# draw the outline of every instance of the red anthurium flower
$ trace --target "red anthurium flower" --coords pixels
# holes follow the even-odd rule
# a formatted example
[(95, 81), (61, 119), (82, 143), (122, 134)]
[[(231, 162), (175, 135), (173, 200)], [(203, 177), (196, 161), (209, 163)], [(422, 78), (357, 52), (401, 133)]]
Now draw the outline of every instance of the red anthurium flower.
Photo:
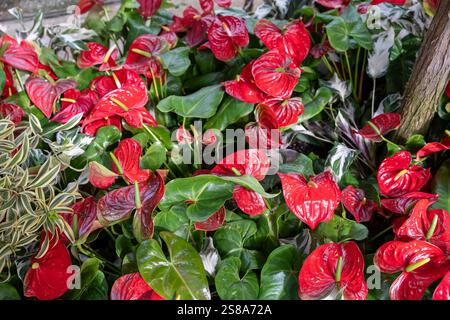
[(369, 121), (362, 129), (357, 132), (357, 133), (365, 138), (375, 142), (379, 142), (383, 141), (381, 135), (384, 135), (393, 130), (397, 129), (400, 125), (401, 118), (400, 114), (396, 113), (386, 113), (377, 116)]
[(241, 211), (251, 216), (256, 216), (264, 213), (266, 209), (266, 205), (263, 197), (258, 193), (254, 191), (239, 185), (235, 185), (233, 192), (233, 198), (236, 202), (237, 205)]
[(450, 214), (444, 210), (439, 209), (429, 210), (428, 212), (428, 207), (433, 203), (426, 199), (418, 201), (414, 207), (408, 219), (403, 223), (401, 227), (396, 230), (396, 235), (399, 240), (407, 241), (412, 240), (419, 240), (428, 241), (440, 248), (445, 252), (450, 253)]
[(433, 300), (450, 300), (450, 271), (448, 271), (440, 283), (436, 288), (433, 295)]
[(377, 251), (374, 257), (374, 262), (382, 272), (391, 274), (393, 273), (402, 272), (398, 278), (392, 284), (390, 290), (390, 296), (391, 300), (420, 300), (429, 285), (433, 282), (444, 276), (450, 266), (449, 262), (445, 253), (439, 247), (427, 242), (418, 240), (414, 240), (409, 242), (394, 241), (390, 241), (382, 245)]
[(390, 157), (384, 159), (379, 168), (377, 174), (377, 179), (381, 194), (391, 197), (398, 197), (414, 191), (420, 191), (425, 185), (431, 177), (430, 170), (417, 165), (410, 166), (412, 159), (411, 154), (406, 151), (401, 151)]
[(282, 183), (283, 194), (287, 205), (292, 212), (302, 221), (308, 225), (311, 229), (315, 229), (318, 223), (330, 220), (333, 215), (335, 210), (340, 203), (341, 193), (338, 186), (334, 180), (330, 172), (324, 172), (313, 177), (308, 181), (302, 175), (295, 173), (286, 174), (278, 173)]
[(96, 92), (102, 97), (108, 93), (114, 90), (121, 88), (125, 86), (133, 86), (141, 88), (146, 91), (146, 85), (139, 75), (139, 74), (131, 70), (121, 69), (122, 70), (115, 71), (111, 73), (111, 76), (101, 76), (94, 78), (91, 82), (90, 86), (91, 90)]
[(223, 206), (205, 221), (199, 222), (195, 222), (194, 226), (196, 230), (210, 231), (214, 231), (221, 227), (224, 224), (226, 211), (224, 206)]
[(14, 86), (14, 81), (10, 68), (6, 65), (4, 65), (3, 70), (5, 74), (5, 81), (2, 93), (1, 94), (0, 98), (7, 98), (11, 96), (16, 93), (17, 93), (17, 91)]
[(271, 108), (271, 109), (275, 115), (277, 122), (279, 127), (289, 126), (298, 122), (298, 118), (304, 111), (304, 106), (302, 102), (301, 98), (292, 98), (284, 100), (277, 98), (273, 98), (264, 101), (263, 103)]
[(268, 171), (270, 166), (270, 162), (267, 156), (263, 150), (253, 149), (249, 149), (245, 150), (240, 150), (226, 157), (219, 162), (211, 171), (212, 174), (227, 176), (235, 176), (237, 171), (241, 175), (250, 175), (259, 180), (263, 180), (266, 175)]
[(201, 7), (204, 12), (210, 13), (213, 11), (214, 7), (214, 2), (220, 7), (224, 8), (228, 8), (231, 6), (232, 2), (231, 0), (199, 0), (200, 4)]
[(340, 244), (335, 243), (323, 244), (313, 251), (305, 260), (299, 274), (299, 297), (304, 300), (311, 300), (320, 299), (341, 290), (343, 294), (343, 298), (347, 300), (365, 300), (368, 292), (368, 289), (364, 279), (364, 259), (362, 254), (355, 242), (349, 242)]
[(121, 141), (120, 142), (117, 148), (114, 152), (113, 163), (112, 167), (113, 171), (123, 176), (129, 183), (140, 182), (146, 181), (150, 175), (150, 170), (145, 169), (141, 169), (139, 164), (141, 153), (142, 155), (142, 149), (139, 143), (133, 139), (129, 138)]
[(17, 125), (18, 124), (22, 121), (22, 119), (26, 114), (21, 107), (18, 106), (13, 104), (5, 103), (0, 103), (0, 115), (5, 118), (8, 118)]
[(217, 139), (214, 129), (208, 129), (202, 136), (202, 142), (203, 144), (208, 145), (215, 143)]
[(292, 60), (287, 56), (281, 54), (276, 50), (271, 50), (258, 58), (254, 63), (252, 67), (252, 72), (255, 83), (262, 91), (271, 96), (279, 98), (289, 98), (291, 95), (300, 77), (301, 71), (296, 65), (292, 64)]
[(252, 73), (253, 60), (243, 68), (242, 73), (235, 78), (237, 79), (224, 82), (225, 91), (229, 95), (241, 101), (248, 103), (257, 103), (262, 102), (264, 99), (264, 93), (256, 86)]
[(80, 13), (83, 14), (88, 12), (89, 11), (96, 5), (102, 6), (104, 4), (104, 0), (81, 0), (78, 2), (78, 6), (80, 9)]
[(255, 113), (256, 123), (250, 123), (245, 126), (245, 136), (248, 143), (251, 148), (270, 150), (273, 149), (279, 149), (282, 142), (281, 139), (281, 134), (278, 128), (280, 127), (279, 122), (278, 124), (277, 116), (271, 108), (263, 104), (261, 104), (256, 107)]
[(155, 292), (145, 281), (138, 272), (135, 273), (127, 274), (122, 276), (115, 281), (111, 289), (111, 300), (165, 300)]
[(39, 60), (38, 56), (33, 46), (26, 41), (22, 41), (19, 43), (13, 38), (7, 35), (3, 35), (0, 39), (0, 52), (2, 52), (0, 57), (0, 61), (5, 63), (14, 68), (34, 73), (38, 71)]
[(105, 126), (109, 126), (112, 125), (116, 127), (121, 131), (122, 129), (121, 118), (118, 116), (111, 116), (104, 119), (100, 119), (92, 122), (83, 127), (83, 132), (88, 135), (93, 136), (95, 136), (98, 129)]
[(34, 77), (29, 77), (25, 83), (25, 87), (29, 97), (36, 107), (42, 111), (47, 118), (50, 118), (55, 108), (56, 99), (67, 90), (75, 88), (77, 84), (75, 80), (63, 79), (56, 81), (51, 82), (46, 79)]
[(140, 15), (145, 19), (147, 19), (154, 15), (159, 9), (162, 3), (162, 0), (137, 0), (137, 1), (140, 5), (140, 6), (137, 10)]
[(162, 31), (159, 35), (160, 38), (164, 40), (168, 43), (170, 48), (175, 48), (178, 42), (178, 37), (175, 32), (169, 31)]
[(64, 93), (64, 97), (61, 100), (61, 110), (50, 120), (58, 122), (65, 123), (77, 114), (82, 113), (85, 117), (98, 101), (99, 97), (97, 93), (89, 89), (85, 89), (81, 94), (78, 90), (70, 89)]
[(407, 214), (410, 209), (421, 199), (427, 199), (431, 201), (438, 199), (439, 196), (435, 194), (431, 194), (423, 192), (412, 192), (401, 196), (397, 198), (387, 199), (381, 199), (381, 203), (383, 207), (394, 213), (401, 214)]
[(350, 0), (316, 0), (315, 2), (319, 4), (324, 7), (331, 9), (336, 9), (344, 7), (347, 7), (350, 2)]
[(341, 201), (344, 206), (354, 217), (357, 222), (366, 222), (371, 220), (373, 212), (378, 209), (376, 202), (373, 201), (366, 198), (363, 189), (358, 189), (352, 186), (347, 186), (342, 192)]
[(323, 42), (317, 44), (312, 47), (310, 51), (311, 55), (315, 58), (313, 59), (319, 59), (321, 58), (330, 52), (334, 50), (331, 46), (328, 40), (328, 39)]
[(179, 144), (191, 144), (194, 140), (194, 138), (191, 133), (182, 126), (181, 126), (177, 129), (176, 134), (176, 138)]
[(95, 201), (94, 197), (91, 196), (76, 203), (71, 206), (74, 212), (73, 215), (65, 215), (64, 217), (69, 224), (73, 225), (74, 216), (76, 216), (78, 229), (78, 238), (87, 238), (88, 235), (95, 230), (101, 228), (101, 224), (97, 220), (97, 205)]
[(89, 182), (95, 187), (102, 189), (106, 189), (110, 187), (118, 176), (115, 172), (110, 171), (110, 170), (99, 163), (93, 161), (89, 163)]
[[(69, 252), (62, 241), (62, 239), (57, 239), (56, 235), (49, 234), (44, 236), (52, 237), (50, 239), (49, 248), (43, 257), (33, 257), (31, 260), (31, 265), (26, 274), (24, 280), (24, 295), (27, 297), (35, 297), (40, 300), (52, 300), (61, 296), (68, 291), (67, 281), (70, 275), (67, 270), (72, 264)], [(45, 239), (41, 239), (41, 246), (44, 240)]]
[(406, 2), (406, 0), (372, 0), (371, 4), (374, 5), (376, 5), (382, 3), (388, 3), (399, 6), (403, 6)]
[(428, 143), (419, 150), (416, 155), (416, 161), (421, 161), (421, 157), (422, 158), (431, 154), (450, 149), (450, 138), (446, 136), (446, 140), (445, 138), (442, 143), (438, 142), (434, 142)]
[(219, 60), (224, 61), (228, 61), (234, 58), (238, 52), (239, 48), (247, 46), (249, 42), (249, 37), (245, 22), (243, 18), (232, 16), (218, 16), (209, 28), (208, 33), (209, 46), (215, 57)]
[(141, 88), (132, 86), (126, 86), (112, 91), (104, 96), (94, 107), (83, 123), (83, 128), (98, 121), (103, 121), (112, 116), (118, 116), (122, 118), (130, 125), (137, 128), (142, 127), (143, 123), (147, 123), (151, 125), (156, 125), (156, 122), (145, 107), (144, 107), (148, 100), (147, 91)]
[(88, 47), (88, 50), (82, 51), (79, 56), (77, 60), (77, 66), (80, 68), (88, 68), (93, 66), (100, 65), (99, 70), (104, 71), (109, 70), (116, 67), (115, 61), (118, 55), (118, 50), (114, 47), (108, 48), (98, 43), (90, 42), (85, 45)]
[(268, 20), (262, 19), (255, 25), (254, 30), (256, 35), (270, 50), (274, 49), (278, 50), (280, 54), (289, 57), (294, 64), (298, 67), (306, 57), (309, 51), (311, 45), (311, 41), (308, 33), (302, 21), (298, 20), (293, 21), (286, 25), (282, 31), (275, 24)]
[(164, 53), (169, 47), (167, 41), (158, 36), (151, 34), (144, 34), (135, 39), (130, 46), (128, 55), (124, 65), (124, 68), (135, 71), (139, 74), (144, 74), (147, 78), (152, 79), (154, 75), (157, 78), (162, 76), (163, 70), (158, 57), (159, 54)]

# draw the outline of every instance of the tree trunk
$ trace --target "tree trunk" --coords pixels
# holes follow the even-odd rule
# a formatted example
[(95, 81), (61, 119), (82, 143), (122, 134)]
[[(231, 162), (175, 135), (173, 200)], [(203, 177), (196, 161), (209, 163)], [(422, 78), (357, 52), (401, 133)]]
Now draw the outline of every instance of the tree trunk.
[(394, 140), (400, 143), (405, 142), (412, 134), (425, 134), (434, 116), (442, 94), (446, 87), (450, 72), (450, 0), (441, 0), (435, 16), (432, 21), (420, 50), (411, 75), (405, 90), (401, 106), (402, 124), (396, 134)]

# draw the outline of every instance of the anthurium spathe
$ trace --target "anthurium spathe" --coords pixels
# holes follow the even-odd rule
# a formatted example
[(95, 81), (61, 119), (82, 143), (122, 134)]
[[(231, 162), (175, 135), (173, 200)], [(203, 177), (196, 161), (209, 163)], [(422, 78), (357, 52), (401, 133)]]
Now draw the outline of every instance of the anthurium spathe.
[(342, 291), (342, 298), (348, 300), (365, 300), (368, 290), (364, 277), (364, 259), (360, 250), (355, 242), (349, 242), (340, 244), (334, 243), (324, 244), (315, 249), (305, 260), (300, 271), (298, 280), (299, 284), (299, 297), (304, 300), (314, 300), (321, 299), (338, 292)]
[(228, 61), (234, 58), (240, 49), (248, 45), (249, 41), (249, 37), (245, 22), (243, 18), (232, 16), (224, 16), (218, 15), (208, 30), (208, 36), (209, 46), (215, 57), (219, 60), (224, 61)]
[(99, 76), (93, 79), (90, 84), (90, 89), (95, 92), (101, 97), (114, 90), (127, 86), (132, 86), (140, 88), (143, 90), (146, 90), (146, 86), (144, 82), (139, 75), (139, 74), (134, 71), (125, 69), (121, 69), (116, 71), (111, 72), (111, 76)]
[(82, 113), (84, 118), (88, 114), (93, 107), (98, 101), (99, 97), (97, 93), (89, 89), (86, 89), (81, 92), (74, 89), (70, 89), (63, 94), (65, 95), (61, 99), (61, 107), (60, 111), (55, 114), (51, 120), (58, 122), (65, 123), (73, 117), (78, 114)]
[(378, 208), (376, 202), (366, 198), (363, 190), (356, 188), (352, 186), (347, 186), (342, 192), (341, 201), (347, 211), (348, 211), (352, 214), (357, 222), (366, 222), (371, 220), (373, 214)]
[(381, 203), (383, 207), (394, 213), (401, 214), (408, 214), (409, 211), (414, 205), (416, 203), (422, 199), (427, 199), (431, 201), (438, 199), (439, 195), (422, 192), (412, 192), (395, 198), (391, 198), (381, 199)]
[(419, 191), (424, 187), (431, 177), (430, 170), (417, 165), (411, 165), (412, 157), (410, 153), (406, 151), (399, 151), (391, 157), (384, 159), (379, 168), (377, 174), (377, 179), (381, 194), (390, 197), (398, 197), (414, 191)]
[(126, 274), (117, 279), (114, 283), (111, 289), (111, 300), (165, 300), (155, 292), (145, 281), (137, 271), (136, 273)]
[(50, 118), (55, 111), (56, 106), (55, 105), (57, 99), (67, 90), (75, 88), (77, 84), (76, 81), (68, 79), (62, 79), (55, 81), (51, 79), (47, 79), (35, 77), (29, 77), (25, 83), (25, 87), (28, 95), (31, 100), (38, 109), (40, 109), (47, 118)]
[(301, 98), (280, 99), (276, 98), (272, 98), (264, 101), (263, 104), (270, 107), (270, 108), (275, 115), (279, 127), (289, 126), (298, 122), (298, 117), (303, 114), (304, 110), (304, 106), (302, 102)]
[(219, 228), (224, 224), (225, 220), (226, 210), (224, 206), (222, 206), (219, 210), (209, 217), (207, 220), (199, 222), (195, 222), (194, 226), (196, 230), (211, 231), (217, 230)]
[(22, 120), (22, 118), (26, 115), (22, 108), (18, 106), (13, 104), (5, 103), (0, 102), (0, 115), (5, 118), (9, 118), (10, 120), (16, 124), (19, 124)]
[(446, 136), (443, 140), (442, 142), (434, 142), (428, 143), (419, 150), (416, 154), (416, 159), (417, 161), (421, 161), (421, 159), (431, 154), (450, 149), (450, 137)]
[(55, 235), (43, 233), (43, 236), (41, 240), (41, 247), (44, 241), (44, 237), (48, 237), (49, 244), (48, 249), (42, 257), (33, 257), (31, 260), (31, 266), (28, 270), (23, 281), (24, 283), (24, 295), (27, 297), (35, 297), (40, 300), (52, 300), (58, 298), (68, 291), (68, 280), (70, 275), (67, 271), (72, 264), (69, 252), (62, 240)]
[(450, 272), (449, 270), (436, 288), (433, 295), (433, 300), (450, 300)]
[(16, 93), (17, 93), (17, 91), (14, 85), (14, 80), (11, 71), (10, 67), (6, 65), (3, 66), (3, 71), (5, 75), (5, 78), (2, 92), (0, 98), (7, 98), (11, 96)]
[(265, 100), (264, 94), (256, 85), (252, 73), (253, 60), (245, 66), (242, 70), (241, 74), (234, 80), (224, 82), (225, 91), (229, 95), (241, 101), (248, 103), (257, 103), (261, 102)]
[(266, 204), (263, 197), (258, 193), (254, 191), (239, 185), (235, 185), (233, 192), (233, 198), (236, 202), (237, 206), (245, 213), (251, 216), (256, 216), (264, 213), (266, 209)]
[(95, 187), (102, 189), (106, 189), (110, 187), (114, 183), (116, 179), (119, 175), (117, 173), (113, 172), (101, 164), (92, 160), (89, 164), (89, 182)]
[(315, 2), (319, 4), (324, 7), (331, 9), (336, 9), (348, 6), (348, 5), (350, 2), (350, 0), (316, 0)]
[(296, 215), (300, 220), (308, 225), (311, 229), (315, 229), (320, 222), (324, 222), (330, 220), (333, 216), (335, 210), (339, 204), (341, 196), (340, 190), (333, 178), (330, 172), (326, 171), (316, 176), (311, 177), (309, 181), (302, 175), (297, 173), (290, 173), (288, 174), (278, 173), (282, 183), (283, 194), (290, 211)]
[(228, 8), (231, 6), (232, 2), (231, 0), (199, 0), (200, 5), (203, 11), (209, 13), (210, 13), (213, 11), (214, 7), (214, 3), (223, 8)]
[(296, 64), (292, 64), (292, 58), (282, 54), (274, 49), (260, 56), (253, 64), (252, 69), (252, 73), (256, 86), (265, 93), (273, 97), (282, 98), (289, 98), (292, 94), (293, 90), (297, 84), (299, 78), (301, 74), (301, 71)]
[(376, 5), (382, 3), (387, 3), (399, 6), (401, 6), (405, 5), (406, 1), (407, 0), (372, 0), (371, 4), (374, 5)]
[(303, 22), (299, 20), (295, 20), (289, 23), (281, 31), (273, 22), (263, 19), (254, 26), (254, 32), (269, 49), (276, 49), (282, 55), (289, 57), (296, 66), (300, 66), (302, 62), (306, 57), (311, 47), (311, 40)]
[(97, 127), (96, 123), (99, 121), (102, 123), (110, 117), (113, 116), (117, 116), (124, 119), (128, 124), (139, 129), (145, 123), (152, 125), (156, 125), (156, 122), (144, 106), (148, 102), (147, 90), (142, 88), (133, 86), (125, 86), (110, 92), (101, 98), (99, 102), (94, 107), (83, 123), (83, 127), (86, 133), (91, 132), (89, 126), (93, 126)]
[(70, 207), (73, 209), (73, 214), (66, 214), (64, 217), (67, 222), (73, 227), (77, 226), (76, 227), (76, 235), (77, 239), (86, 239), (90, 233), (102, 227), (97, 218), (97, 204), (94, 197), (90, 196), (77, 202)]
[(401, 272), (400, 276), (393, 282), (390, 288), (390, 296), (391, 300), (420, 300), (430, 284), (444, 276), (450, 266), (446, 254), (438, 247), (430, 243), (419, 240), (414, 240), (409, 242), (395, 241), (390, 241), (382, 245), (377, 251), (374, 257), (374, 262), (381, 272), (392, 274), (393, 273)]
[(80, 9), (80, 13), (82, 14), (86, 13), (92, 9), (95, 5), (101, 6), (104, 4), (104, 0), (81, 0), (78, 2), (78, 6)]
[(133, 139), (129, 138), (121, 141), (120, 142), (117, 148), (111, 156), (113, 159), (112, 170), (121, 175), (126, 181), (130, 183), (146, 181), (150, 175), (150, 171), (146, 169), (141, 169), (139, 163), (142, 152), (142, 148), (138, 142)]
[(33, 46), (29, 43), (24, 40), (19, 43), (17, 40), (7, 35), (3, 35), (0, 39), (0, 61), (14, 68), (35, 73), (37, 72), (39, 64), (39, 59), (37, 54)]
[(82, 69), (87, 68), (94, 66), (100, 65), (99, 68), (100, 71), (104, 71), (109, 70), (116, 67), (115, 61), (118, 55), (118, 50), (114, 46), (109, 49), (101, 44), (94, 42), (90, 42), (85, 45), (88, 47), (88, 50), (82, 51), (78, 57), (77, 62), (77, 66)]
[(450, 254), (450, 214), (444, 210), (440, 209), (427, 210), (434, 203), (426, 199), (423, 199), (416, 203), (409, 217), (396, 231), (396, 235), (398, 239), (403, 241), (418, 240), (427, 241), (435, 245), (445, 252)]
[(396, 113), (384, 113), (386, 114), (381, 114), (370, 120), (368, 122), (364, 127), (357, 132), (357, 133), (365, 138), (375, 142), (379, 142), (383, 141), (383, 136), (391, 131), (396, 129), (400, 126), (401, 122), (401, 118), (400, 114)]
[(147, 19), (154, 15), (158, 10), (162, 4), (162, 0), (136, 0), (139, 4), (139, 8), (137, 10), (140, 15), (145, 19)]

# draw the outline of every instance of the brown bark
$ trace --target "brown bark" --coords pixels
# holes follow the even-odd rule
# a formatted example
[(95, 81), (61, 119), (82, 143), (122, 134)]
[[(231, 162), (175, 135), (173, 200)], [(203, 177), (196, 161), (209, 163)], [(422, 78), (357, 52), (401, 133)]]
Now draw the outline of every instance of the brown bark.
[(395, 140), (401, 144), (413, 134), (425, 134), (427, 131), (438, 106), (440, 99), (448, 80), (450, 72), (450, 0), (441, 0), (436, 14), (432, 21), (420, 50), (411, 75), (405, 90), (401, 105), (402, 125), (396, 133)]

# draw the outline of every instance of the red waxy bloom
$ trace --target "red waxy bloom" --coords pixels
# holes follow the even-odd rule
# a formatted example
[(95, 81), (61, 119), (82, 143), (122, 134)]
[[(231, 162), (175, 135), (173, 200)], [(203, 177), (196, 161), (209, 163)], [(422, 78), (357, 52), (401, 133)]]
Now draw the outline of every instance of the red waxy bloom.
[(96, 122), (100, 122), (103, 126), (106, 120), (113, 116), (118, 116), (124, 119), (127, 123), (133, 127), (140, 128), (145, 123), (152, 125), (156, 125), (156, 122), (146, 108), (144, 107), (148, 100), (147, 92), (145, 88), (143, 88), (132, 86), (125, 86), (110, 92), (101, 98), (99, 102), (94, 107), (83, 123), (84, 133), (92, 132), (88, 126), (93, 124), (97, 130), (98, 126)]
[(114, 90), (127, 86), (132, 86), (140, 88), (143, 90), (146, 90), (146, 85), (139, 75), (140, 74), (130, 70), (122, 69), (117, 71), (112, 72), (112, 76), (101, 76), (94, 78), (91, 82), (90, 86), (91, 90), (97, 92), (99, 95), (101, 97)]
[(221, 227), (224, 224), (225, 220), (226, 211), (224, 206), (223, 206), (205, 221), (199, 222), (195, 222), (194, 226), (196, 230), (210, 231), (214, 231)]
[(35, 73), (38, 71), (39, 59), (37, 54), (33, 46), (29, 43), (25, 41), (22, 41), (19, 43), (13, 38), (7, 35), (3, 35), (0, 39), (0, 51), (2, 54), (0, 57), (0, 61), (5, 63), (14, 68)]
[[(222, 159), (211, 171), (212, 174), (227, 176), (244, 175), (250, 175), (259, 180), (264, 179), (270, 167), (270, 162), (263, 150), (253, 149), (246, 150), (240, 150)], [(235, 186), (233, 196), (239, 208), (245, 213), (249, 215), (257, 215), (262, 214), (265, 210), (265, 202), (261, 195), (254, 191), (240, 186)]]
[(220, 7), (224, 8), (228, 8), (231, 6), (232, 2), (231, 0), (199, 0), (200, 4), (201, 7), (204, 12), (210, 13), (213, 11), (214, 7), (214, 2)]
[(413, 207), (415, 203), (422, 199), (434, 200), (438, 199), (439, 196), (435, 194), (431, 194), (423, 192), (412, 192), (401, 196), (397, 198), (387, 199), (381, 199), (381, 203), (383, 207), (394, 213), (401, 214), (407, 214), (409, 210)]
[(17, 125), (18, 124), (22, 121), (22, 119), (26, 114), (21, 107), (18, 106), (13, 104), (5, 103), (0, 103), (0, 113), (4, 118), (8, 118)]
[(159, 9), (162, 3), (162, 0), (137, 0), (137, 1), (140, 5), (138, 9), (137, 10), (140, 15), (145, 19), (147, 19), (154, 15)]
[(160, 38), (164, 40), (168, 43), (170, 48), (175, 48), (178, 42), (178, 37), (175, 32), (169, 31), (162, 31), (159, 35)]
[(88, 114), (93, 107), (98, 101), (99, 97), (97, 93), (89, 89), (86, 89), (81, 92), (75, 89), (71, 89), (66, 91), (61, 101), (61, 110), (50, 120), (58, 122), (65, 123), (73, 117), (78, 114), (82, 113), (84, 118)]
[(208, 31), (209, 46), (215, 57), (219, 60), (224, 61), (228, 61), (234, 58), (238, 52), (239, 48), (245, 47), (249, 42), (249, 37), (245, 21), (241, 18), (233, 16), (218, 16), (211, 25)]
[(78, 6), (80, 9), (80, 13), (83, 14), (88, 12), (89, 11), (96, 5), (102, 6), (104, 4), (104, 0), (81, 0), (78, 2)]
[(29, 97), (36, 107), (41, 110), (46, 117), (49, 119), (55, 109), (55, 105), (56, 101), (65, 91), (75, 88), (77, 84), (74, 80), (63, 79), (56, 81), (51, 82), (43, 78), (29, 77), (25, 83), (25, 87)]
[(450, 137), (446, 137), (443, 141), (442, 143), (438, 142), (434, 142), (428, 143), (419, 150), (416, 155), (416, 160), (421, 162), (421, 158), (425, 157), (431, 154), (450, 149)]
[(83, 132), (88, 135), (93, 136), (95, 136), (98, 129), (105, 126), (109, 126), (111, 125), (117, 127), (121, 132), (122, 128), (121, 119), (119, 116), (109, 116), (111, 117), (107, 117), (104, 119), (97, 120), (88, 124), (84, 127), (83, 128)]
[(306, 300), (320, 299), (334, 293), (339, 290), (342, 290), (343, 298), (347, 300), (365, 300), (368, 292), (368, 289), (364, 279), (364, 259), (362, 254), (355, 242), (350, 242), (339, 244), (335, 243), (323, 244), (313, 251), (305, 260), (299, 274), (299, 295), (301, 299)]
[(165, 300), (155, 292), (145, 281), (138, 272), (135, 273), (127, 274), (122, 276), (115, 281), (111, 289), (111, 300)]
[(262, 91), (271, 96), (284, 99), (290, 97), (300, 77), (301, 71), (292, 61), (289, 57), (281, 54), (276, 50), (271, 50), (260, 57), (255, 61), (252, 67), (252, 73), (255, 83)]
[(446, 255), (439, 247), (427, 242), (418, 240), (414, 240), (409, 242), (394, 241), (390, 241), (382, 245), (377, 251), (374, 257), (374, 262), (382, 272), (391, 274), (393, 273), (402, 272), (398, 278), (393, 283), (390, 288), (390, 296), (391, 300), (420, 300), (429, 285), (443, 276), (447, 272), (450, 265)]
[(3, 70), (5, 74), (5, 80), (3, 90), (1, 94), (0, 98), (7, 98), (13, 95), (13, 94), (17, 93), (17, 91), (14, 86), (14, 80), (10, 69), (11, 68), (6, 65), (4, 65)]
[(89, 182), (94, 186), (101, 189), (107, 189), (113, 184), (115, 180), (118, 175), (110, 170), (99, 163), (93, 161), (89, 163)]
[(406, 2), (406, 0), (372, 0), (371, 4), (374, 5), (376, 5), (382, 3), (388, 3), (399, 6), (403, 6)]
[(379, 142), (383, 141), (381, 135), (385, 136), (384, 135), (393, 130), (397, 129), (400, 125), (401, 118), (400, 114), (396, 113), (386, 113), (377, 116), (369, 121), (362, 129), (357, 132), (357, 133), (365, 138), (375, 142)]
[(331, 9), (337, 9), (345, 7), (347, 7), (350, 2), (350, 0), (316, 0), (315, 2), (319, 4), (324, 7)]
[(324, 172), (307, 180), (303, 176), (296, 173), (282, 174), (284, 173), (278, 173), (282, 183), (283, 194), (287, 205), (292, 212), (302, 221), (308, 225), (311, 229), (315, 229), (318, 224), (329, 220), (333, 217), (334, 211), (340, 203), (341, 193), (338, 186), (334, 180), (330, 172)]
[(280, 127), (279, 122), (278, 124), (277, 116), (274, 112), (268, 105), (261, 104), (256, 107), (255, 113), (256, 123), (250, 123), (245, 126), (245, 136), (248, 143), (251, 148), (270, 150), (273, 149), (278, 149), (282, 143), (281, 134), (278, 128)]
[(344, 206), (354, 217), (357, 222), (366, 222), (371, 220), (373, 212), (375, 212), (378, 208), (376, 202), (373, 201), (366, 198), (363, 189), (358, 189), (352, 186), (347, 186), (342, 192), (341, 201)]
[(208, 129), (202, 136), (202, 143), (206, 145), (209, 145), (215, 143), (217, 139), (216, 134), (214, 129)]
[(194, 138), (190, 132), (182, 126), (181, 126), (177, 129), (176, 134), (176, 138), (178, 143), (183, 144), (191, 144), (194, 140)]
[(406, 151), (401, 151), (390, 157), (384, 159), (379, 168), (377, 174), (377, 179), (381, 194), (391, 197), (398, 197), (414, 191), (420, 191), (426, 184), (431, 177), (430, 170), (417, 165), (411, 165), (412, 158), (410, 153)]
[(150, 175), (150, 170), (145, 169), (141, 169), (139, 164), (141, 153), (142, 155), (142, 149), (139, 143), (133, 139), (129, 138), (121, 141), (120, 142), (117, 148), (114, 152), (114, 155), (120, 166), (120, 168), (114, 160), (112, 167), (113, 171), (123, 176), (129, 183), (140, 182), (146, 181)]
[(224, 82), (225, 91), (229, 95), (241, 101), (248, 103), (257, 103), (261, 102), (265, 99), (264, 94), (256, 85), (252, 73), (253, 60), (243, 68), (242, 73), (238, 76), (236, 80), (232, 80)]
[(43, 257), (33, 257), (31, 260), (31, 265), (26, 274), (24, 280), (24, 295), (27, 297), (35, 297), (40, 300), (52, 300), (61, 296), (68, 291), (67, 281), (70, 275), (67, 270), (72, 264), (69, 252), (62, 241), (62, 239), (57, 239), (56, 235), (46, 234), (44, 233), (41, 242), (41, 247), (45, 237), (51, 237), (49, 242), (49, 248)]
[(312, 47), (310, 52), (314, 59), (319, 59), (321, 58), (330, 52), (334, 50), (331, 46), (328, 40), (323, 41), (325, 42), (319, 43), (317, 44)]
[(305, 59), (310, 49), (311, 43), (308, 33), (302, 21), (298, 20), (293, 21), (286, 25), (282, 31), (275, 24), (268, 20), (262, 19), (255, 25), (254, 30), (255, 33), (270, 50), (274, 49), (278, 50), (280, 54), (289, 57), (294, 64), (299, 67), (304, 59)]
[(264, 101), (263, 104), (269, 106), (275, 116), (279, 128), (280, 127), (289, 126), (298, 122), (298, 118), (304, 111), (304, 106), (302, 102), (301, 98), (292, 98), (284, 100), (277, 98), (273, 98)]
[(77, 219), (78, 233), (78, 239), (87, 238), (90, 233), (102, 227), (97, 218), (97, 205), (95, 201), (94, 197), (91, 196), (76, 203), (71, 206), (74, 212), (73, 215), (66, 214), (64, 217), (67, 222), (72, 226), (74, 217), (75, 215)]
[(433, 300), (450, 300), (450, 271), (448, 271), (440, 283), (436, 288), (433, 295)]
[(145, 76), (150, 79), (154, 77), (158, 78), (162, 76), (163, 70), (160, 62), (158, 56), (166, 51), (169, 47), (167, 41), (158, 36), (151, 34), (144, 34), (135, 39), (130, 46), (128, 55), (124, 65), (124, 68), (134, 71)]
[(78, 57), (77, 62), (77, 66), (80, 68), (88, 68), (93, 66), (100, 65), (99, 70), (104, 71), (109, 70), (116, 67), (115, 61), (118, 55), (118, 50), (113, 47), (109, 49), (101, 44), (93, 42), (89, 42), (85, 45), (88, 47), (88, 50), (82, 51)]
[(418, 240), (428, 241), (441, 249), (445, 252), (450, 253), (450, 216), (448, 212), (440, 209), (428, 210), (428, 207), (433, 203), (426, 199), (418, 201), (414, 207), (409, 217), (396, 231), (396, 235), (398, 239), (403, 241)]

